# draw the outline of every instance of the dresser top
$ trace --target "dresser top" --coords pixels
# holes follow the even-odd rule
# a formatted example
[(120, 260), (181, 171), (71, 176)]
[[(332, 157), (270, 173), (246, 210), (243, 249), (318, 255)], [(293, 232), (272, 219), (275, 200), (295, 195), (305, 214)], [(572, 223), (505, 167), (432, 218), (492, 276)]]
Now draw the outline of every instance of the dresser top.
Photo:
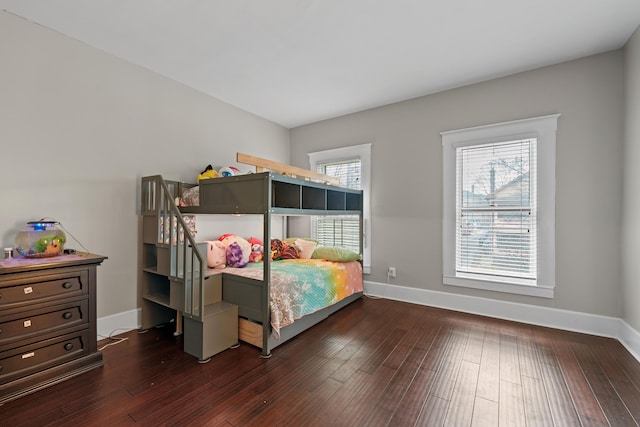
[(75, 254), (61, 255), (52, 257), (34, 258), (26, 258), (20, 257), (0, 260), (0, 275), (25, 271), (30, 271), (88, 264), (99, 264), (108, 257), (95, 254), (80, 252)]

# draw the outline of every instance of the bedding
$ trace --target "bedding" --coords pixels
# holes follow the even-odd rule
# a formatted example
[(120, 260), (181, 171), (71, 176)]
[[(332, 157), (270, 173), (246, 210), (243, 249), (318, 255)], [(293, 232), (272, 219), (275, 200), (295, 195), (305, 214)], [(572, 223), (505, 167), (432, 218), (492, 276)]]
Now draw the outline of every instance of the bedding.
[[(338, 302), (355, 293), (363, 291), (363, 280), (361, 264), (357, 261), (345, 262), (337, 262), (314, 259), (292, 259), (288, 260), (274, 261), (271, 264), (270, 299), (271, 323), (275, 337), (279, 338), (280, 329), (292, 324), (295, 320)], [(244, 268), (226, 268), (223, 272), (259, 280), (263, 279), (263, 265), (259, 263), (253, 263)]]
[(178, 203), (180, 207), (181, 206), (199, 206), (199, 186), (195, 186), (184, 190)]

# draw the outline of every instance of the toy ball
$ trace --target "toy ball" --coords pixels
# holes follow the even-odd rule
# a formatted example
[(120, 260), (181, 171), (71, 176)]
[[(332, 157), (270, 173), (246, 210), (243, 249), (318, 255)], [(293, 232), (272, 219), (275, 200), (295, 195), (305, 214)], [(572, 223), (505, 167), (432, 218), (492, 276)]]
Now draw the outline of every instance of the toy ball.
[(223, 167), (218, 171), (218, 175), (224, 177), (239, 175), (241, 174), (239, 169), (235, 167), (231, 166), (227, 167)]

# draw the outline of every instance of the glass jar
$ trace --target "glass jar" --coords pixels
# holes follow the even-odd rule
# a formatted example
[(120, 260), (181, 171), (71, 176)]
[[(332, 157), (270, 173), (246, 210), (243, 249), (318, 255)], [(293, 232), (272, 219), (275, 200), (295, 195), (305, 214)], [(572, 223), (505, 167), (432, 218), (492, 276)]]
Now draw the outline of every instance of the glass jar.
[(61, 255), (63, 252), (63, 248), (66, 241), (66, 237), (63, 231), (59, 230), (56, 226), (59, 222), (51, 221), (33, 221), (27, 223), (28, 227), (18, 232), (15, 241), (15, 247), (18, 253), (24, 257), (31, 258), (47, 257)]

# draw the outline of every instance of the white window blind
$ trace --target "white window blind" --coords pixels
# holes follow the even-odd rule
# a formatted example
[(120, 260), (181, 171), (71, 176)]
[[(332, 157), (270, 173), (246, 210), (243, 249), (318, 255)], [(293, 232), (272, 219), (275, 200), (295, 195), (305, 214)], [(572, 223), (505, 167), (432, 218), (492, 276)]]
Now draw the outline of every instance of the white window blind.
[[(346, 248), (361, 253), (360, 242), (360, 231), (359, 218), (356, 216), (318, 216), (313, 218), (312, 223), (312, 237), (318, 240), (319, 244), (326, 246), (337, 246)], [(318, 163), (316, 167), (317, 172), (336, 177), (340, 179), (340, 186), (353, 189), (360, 190), (362, 181), (361, 172), (361, 160), (358, 158), (354, 159), (344, 160), (334, 162)]]
[(443, 284), (448, 285), (548, 298), (553, 298), (555, 285), (555, 164), (556, 136), (559, 114), (536, 117), (442, 132), (443, 156)]
[(483, 275), (535, 280), (537, 268), (536, 195), (536, 138), (529, 138), (511, 141), (457, 147), (456, 153), (456, 272)]

